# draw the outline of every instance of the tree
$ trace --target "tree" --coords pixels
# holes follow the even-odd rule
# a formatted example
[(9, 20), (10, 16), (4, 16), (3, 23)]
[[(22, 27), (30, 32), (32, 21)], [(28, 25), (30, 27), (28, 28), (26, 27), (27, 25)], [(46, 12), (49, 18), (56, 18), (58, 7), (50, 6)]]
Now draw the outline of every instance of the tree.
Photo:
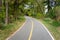
[(5, 24), (7, 25), (8, 23), (8, 2), (9, 1), (5, 0), (6, 12)]

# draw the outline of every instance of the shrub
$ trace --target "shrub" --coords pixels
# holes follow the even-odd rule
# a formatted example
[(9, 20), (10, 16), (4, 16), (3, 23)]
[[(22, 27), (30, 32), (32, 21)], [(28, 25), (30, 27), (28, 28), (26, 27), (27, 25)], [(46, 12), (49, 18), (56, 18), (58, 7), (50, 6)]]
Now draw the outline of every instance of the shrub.
[(41, 13), (37, 13), (36, 16), (36, 18), (43, 18), (45, 16)]
[(53, 21), (52, 24), (53, 26), (58, 27), (60, 26), (60, 22), (56, 21)]
[(51, 9), (48, 16), (53, 19), (56, 19), (56, 15), (54, 10)]

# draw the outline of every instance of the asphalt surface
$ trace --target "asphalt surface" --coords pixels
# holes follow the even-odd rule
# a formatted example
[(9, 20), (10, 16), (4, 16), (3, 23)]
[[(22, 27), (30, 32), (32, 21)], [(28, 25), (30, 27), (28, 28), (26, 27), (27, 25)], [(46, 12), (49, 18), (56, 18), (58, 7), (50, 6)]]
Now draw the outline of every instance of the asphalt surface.
[(40, 22), (36, 20), (36, 19), (25, 16), (26, 20), (26, 22), (22, 28), (18, 31), (11, 37), (7, 40), (54, 40), (52, 38), (43, 26), (43, 25), (39, 23)]

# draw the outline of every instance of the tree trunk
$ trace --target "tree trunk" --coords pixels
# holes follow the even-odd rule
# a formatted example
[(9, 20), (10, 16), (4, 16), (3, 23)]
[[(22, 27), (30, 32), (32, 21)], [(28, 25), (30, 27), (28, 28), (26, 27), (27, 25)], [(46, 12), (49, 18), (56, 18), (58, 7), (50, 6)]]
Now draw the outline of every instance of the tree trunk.
[(0, 12), (2, 12), (2, 0), (0, 0)]
[(8, 22), (8, 1), (5, 1), (6, 10), (6, 14), (5, 23), (7, 26)]

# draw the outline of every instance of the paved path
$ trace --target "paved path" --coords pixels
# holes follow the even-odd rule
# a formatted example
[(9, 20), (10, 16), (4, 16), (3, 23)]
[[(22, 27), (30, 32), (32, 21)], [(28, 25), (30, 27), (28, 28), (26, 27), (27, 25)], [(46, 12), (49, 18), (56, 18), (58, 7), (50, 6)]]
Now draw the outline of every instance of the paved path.
[(21, 29), (18, 30), (20, 31), (18, 31), (12, 36), (7, 39), (9, 40), (54, 40), (52, 36), (51, 37), (51, 33), (50, 35), (49, 33), (40, 22), (33, 18), (32, 18), (25, 16), (26, 20), (25, 24), (23, 25)]

